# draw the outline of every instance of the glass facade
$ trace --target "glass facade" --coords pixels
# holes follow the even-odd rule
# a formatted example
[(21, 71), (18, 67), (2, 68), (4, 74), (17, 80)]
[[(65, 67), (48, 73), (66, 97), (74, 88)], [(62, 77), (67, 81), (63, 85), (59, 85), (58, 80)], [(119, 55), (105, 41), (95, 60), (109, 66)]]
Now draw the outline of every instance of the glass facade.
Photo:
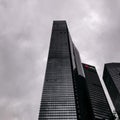
[(104, 93), (98, 77), (96, 71), (97, 70), (86, 69), (84, 65), (82, 65), (80, 58), (79, 53), (72, 41), (65, 21), (54, 21), (53, 24), (51, 39), (48, 58), (46, 71), (44, 84), (41, 103), (39, 116), (38, 120), (114, 120), (112, 119), (111, 118), (112, 114), (111, 112)]
[(118, 114), (120, 118), (120, 63), (107, 63), (109, 64), (105, 64), (103, 76), (104, 81), (107, 88), (110, 96), (111, 98), (117, 113), (118, 113)]
[(94, 66), (86, 65), (88, 64), (83, 64), (83, 66), (85, 74), (86, 82), (88, 90), (90, 100), (92, 107), (92, 109), (94, 117), (95, 120), (114, 120), (113, 116), (111, 111), (107, 100), (104, 92), (99, 78), (95, 68)]
[(73, 84), (72, 72), (72, 68), (70, 58), (70, 53), (68, 31), (67, 26), (65, 21), (54, 21), (53, 26), (51, 40), (49, 52), (48, 61), (46, 71), (46, 73), (44, 85), (42, 97), (40, 112), (39, 116), (39, 120), (77, 120), (76, 109)]

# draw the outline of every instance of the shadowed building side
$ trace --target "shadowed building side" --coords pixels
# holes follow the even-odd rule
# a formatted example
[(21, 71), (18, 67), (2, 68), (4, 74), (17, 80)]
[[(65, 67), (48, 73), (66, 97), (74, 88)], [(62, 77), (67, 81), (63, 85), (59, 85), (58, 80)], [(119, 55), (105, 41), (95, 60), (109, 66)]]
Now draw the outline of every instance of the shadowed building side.
[(103, 89), (99, 78), (96, 70), (94, 66), (86, 65), (88, 64), (83, 64), (83, 66), (85, 74), (86, 81), (89, 95), (91, 104), (92, 105), (92, 109), (94, 117), (94, 120), (114, 120), (114, 118), (109, 105)]
[(86, 82), (84, 73), (83, 68), (79, 54), (78, 50), (76, 48), (71, 39), (71, 36), (69, 39), (70, 43), (71, 59), (72, 63), (72, 67), (73, 81), (74, 89), (75, 99), (77, 112), (77, 116), (78, 120), (93, 120), (93, 117), (92, 110), (89, 98), (88, 91), (86, 86)]
[(120, 119), (120, 63), (107, 63), (107, 65), (106, 63), (104, 67), (103, 78), (108, 91), (113, 103), (117, 113)]

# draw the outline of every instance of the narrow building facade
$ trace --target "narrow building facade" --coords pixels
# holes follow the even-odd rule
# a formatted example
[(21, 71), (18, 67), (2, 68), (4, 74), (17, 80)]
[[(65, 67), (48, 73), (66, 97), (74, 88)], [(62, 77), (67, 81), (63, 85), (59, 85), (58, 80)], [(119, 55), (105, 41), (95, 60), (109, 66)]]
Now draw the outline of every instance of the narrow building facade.
[(112, 113), (106, 97), (103, 89), (98, 75), (95, 67), (87, 64), (83, 64), (83, 65), (85, 76), (87, 86), (90, 100), (91, 106), (92, 104), (92, 109), (94, 117), (95, 120), (114, 120), (113, 115)]
[(107, 63), (107, 65), (106, 63), (104, 67), (103, 78), (108, 91), (113, 103), (117, 113), (120, 119), (120, 63)]

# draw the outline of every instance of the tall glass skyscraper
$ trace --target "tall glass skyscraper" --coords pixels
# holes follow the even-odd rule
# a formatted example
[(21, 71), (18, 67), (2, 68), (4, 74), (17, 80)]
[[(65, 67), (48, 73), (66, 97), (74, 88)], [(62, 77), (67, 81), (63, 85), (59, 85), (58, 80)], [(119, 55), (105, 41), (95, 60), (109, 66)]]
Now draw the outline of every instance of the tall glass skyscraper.
[(94, 116), (94, 119), (97, 120), (113, 120), (113, 116), (110, 109), (109, 105), (107, 101), (107, 99), (104, 92), (99, 78), (96, 70), (95, 67), (87, 64), (83, 64), (83, 66), (85, 74), (86, 82), (88, 89), (90, 100), (91, 103)]
[(120, 116), (120, 63), (107, 63), (109, 64), (105, 64), (104, 69), (103, 78), (106, 86), (108, 90), (109, 94), (111, 98), (117, 113), (118, 113), (119, 118)]
[[(104, 106), (102, 107), (108, 107), (105, 110), (109, 111), (109, 115), (105, 114), (107, 112), (102, 110), (104, 110), (105, 109), (101, 109), (101, 113), (103, 112), (106, 116), (108, 115), (108, 117), (98, 118), (99, 117), (94, 118), (96, 113), (96, 117), (98, 112), (94, 113), (93, 108), (91, 108), (95, 105), (91, 103), (91, 99), (90, 95), (94, 95), (89, 93), (87, 84), (86, 80), (86, 76), (79, 56), (79, 53), (72, 41), (65, 21), (54, 21), (53, 24), (51, 39), (48, 58), (46, 72), (42, 97), (39, 116), (39, 120), (111, 120), (112, 113), (111, 112), (108, 106), (108, 105), (107, 101), (105, 101), (106, 103), (105, 104), (99, 103)], [(94, 78), (94, 75), (89, 74), (89, 79), (90, 77)], [(103, 98), (105, 97), (103, 94)]]

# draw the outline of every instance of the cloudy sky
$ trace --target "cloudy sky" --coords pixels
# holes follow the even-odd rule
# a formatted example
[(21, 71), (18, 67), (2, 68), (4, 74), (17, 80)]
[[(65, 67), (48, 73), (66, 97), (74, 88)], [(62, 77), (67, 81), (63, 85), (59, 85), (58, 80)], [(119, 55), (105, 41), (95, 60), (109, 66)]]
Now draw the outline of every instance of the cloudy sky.
[(120, 57), (119, 53), (120, 49), (119, 44), (120, 46), (120, 1), (118, 0), (0, 0), (0, 120), (37, 120), (38, 116), (43, 82), (44, 81), (44, 77), (50, 39), (52, 23), (53, 20), (66, 20), (73, 40), (79, 51), (83, 62), (95, 65), (101, 78), (102, 78), (103, 65), (107, 62), (120, 62)]

